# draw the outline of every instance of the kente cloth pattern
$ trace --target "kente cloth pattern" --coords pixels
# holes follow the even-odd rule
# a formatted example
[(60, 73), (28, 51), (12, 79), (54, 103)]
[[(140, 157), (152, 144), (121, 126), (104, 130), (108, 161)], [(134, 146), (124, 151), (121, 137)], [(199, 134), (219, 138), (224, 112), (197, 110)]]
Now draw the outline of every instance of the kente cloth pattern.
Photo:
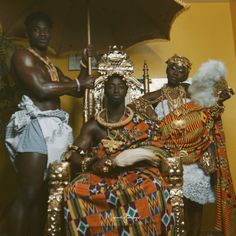
[(31, 122), (31, 119), (37, 119), (46, 142), (48, 160), (47, 165), (53, 162), (62, 158), (69, 144), (73, 143), (72, 128), (68, 125), (68, 121), (69, 115), (65, 112), (59, 109), (53, 110), (42, 111), (37, 107), (35, 106), (30, 98), (24, 95), (19, 105), (20, 110), (16, 112), (12, 115), (10, 120), (6, 128), (6, 136), (5, 140), (6, 142), (6, 146), (10, 154), (10, 157), (14, 164), (17, 153), (17, 147), (21, 138), (24, 137), (24, 133), (28, 124)]
[[(167, 185), (160, 175), (158, 168), (147, 165), (140, 167), (135, 166), (123, 169), (117, 172), (116, 169), (110, 174), (104, 177), (99, 176), (92, 173), (83, 173), (78, 176), (64, 189), (64, 198), (65, 202), (64, 215), (66, 223), (66, 231), (68, 236), (83, 235), (140, 235), (145, 235), (149, 236), (154, 235), (175, 235), (174, 228), (174, 218), (170, 201), (170, 194)], [(112, 153), (113, 159), (122, 150), (128, 147), (130, 148), (140, 146), (139, 142), (144, 144), (148, 137), (149, 127), (145, 121), (140, 121), (138, 116), (134, 116), (133, 121), (124, 127), (117, 128), (116, 141), (118, 137), (124, 141), (126, 138), (127, 143), (121, 146), (117, 153)], [(99, 158), (105, 157), (108, 153), (106, 149), (101, 144), (92, 151), (96, 152)], [(134, 127), (139, 124), (139, 133)], [(135, 158), (134, 155), (129, 158)]]
[[(160, 130), (156, 129), (155, 122), (145, 117), (140, 114), (135, 114), (131, 122), (124, 126), (109, 131), (109, 137), (115, 140), (123, 141), (119, 148), (119, 149), (112, 152), (106, 149), (102, 144), (98, 145), (100, 148), (95, 147), (96, 156), (99, 158), (103, 158), (107, 153), (112, 158), (117, 156), (121, 152), (129, 148), (130, 149), (141, 147), (149, 147), (155, 154), (160, 160), (164, 158), (169, 157), (169, 153), (164, 147), (164, 143), (161, 138), (160, 134)], [(123, 120), (127, 118), (129, 114), (126, 112)]]
[[(205, 150), (209, 147), (214, 150), (214, 145), (212, 133), (212, 128), (214, 124), (214, 121), (208, 111), (189, 101), (177, 109), (183, 114), (177, 116), (171, 113), (168, 108), (167, 100), (163, 100), (161, 105), (159, 105), (154, 109), (158, 113), (158, 117), (163, 119), (160, 125), (162, 132), (162, 137), (166, 142), (171, 156), (175, 156), (178, 151), (185, 150), (188, 152), (188, 158), (184, 162), (183, 169), (184, 167), (183, 178), (183, 193), (185, 197), (200, 204), (212, 203), (215, 202), (215, 193), (214, 189), (211, 185), (211, 176), (205, 174), (196, 161), (201, 157)], [(187, 126), (183, 129), (173, 129), (172, 124), (174, 120), (184, 120)]]
[(216, 154), (218, 168), (217, 169), (217, 174), (216, 197), (216, 221), (215, 228), (220, 231), (223, 231), (225, 236), (232, 236), (236, 235), (236, 196), (229, 167), (225, 143), (225, 137), (224, 133), (221, 119), (219, 119), (215, 122), (214, 129), (214, 141), (216, 145), (216, 149), (217, 155)]
[[(187, 122), (186, 133), (178, 136), (178, 131), (174, 131), (172, 138), (169, 138), (167, 142), (171, 152), (174, 152), (175, 146), (173, 141), (173, 137), (176, 137), (176, 142), (185, 150), (187, 150), (193, 160), (197, 161), (208, 146), (212, 146), (215, 155), (217, 166), (217, 182), (215, 191), (216, 195), (216, 221), (215, 228), (220, 231), (223, 231), (226, 236), (236, 235), (236, 198), (229, 167), (225, 143), (225, 138), (221, 119), (213, 120), (208, 109), (201, 108), (192, 102), (182, 105), (182, 108), (186, 109), (185, 117), (181, 116), (179, 118), (185, 118)], [(163, 126), (170, 125), (173, 120), (173, 116), (170, 114), (164, 118)], [(160, 127), (164, 129), (164, 133), (166, 136), (168, 128)]]
[[(186, 150), (188, 153), (188, 157), (184, 164), (188, 164), (195, 163), (200, 157), (203, 153), (213, 142), (212, 133), (214, 121), (207, 109), (203, 109), (199, 106), (192, 102), (184, 104), (177, 109), (182, 113), (178, 116), (174, 115), (172, 112), (165, 116), (160, 125), (160, 129), (162, 130), (162, 137), (169, 149), (172, 156), (174, 156), (178, 151), (182, 150)], [(173, 124), (176, 120), (178, 121), (185, 120), (185, 127), (179, 129), (173, 128)]]

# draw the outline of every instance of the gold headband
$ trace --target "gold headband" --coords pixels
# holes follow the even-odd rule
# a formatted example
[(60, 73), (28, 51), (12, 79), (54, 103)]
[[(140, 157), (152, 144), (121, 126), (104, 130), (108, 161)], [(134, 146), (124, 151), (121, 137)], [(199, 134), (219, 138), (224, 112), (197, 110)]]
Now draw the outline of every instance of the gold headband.
[(186, 68), (189, 72), (191, 69), (191, 65), (192, 65), (188, 58), (180, 56), (179, 56), (176, 54), (173, 55), (173, 56), (166, 61), (167, 65), (172, 64), (177, 64), (178, 66), (182, 66)]

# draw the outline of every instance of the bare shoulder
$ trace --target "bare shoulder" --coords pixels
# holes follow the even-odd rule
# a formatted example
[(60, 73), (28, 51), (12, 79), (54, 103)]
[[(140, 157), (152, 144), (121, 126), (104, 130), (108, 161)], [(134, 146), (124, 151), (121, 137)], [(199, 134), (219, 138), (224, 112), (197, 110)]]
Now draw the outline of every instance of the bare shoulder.
[(12, 62), (13, 66), (18, 67), (27, 66), (31, 66), (35, 64), (35, 59), (33, 55), (26, 49), (18, 49), (18, 51), (17, 49), (13, 55), (12, 60)]
[(82, 126), (79, 136), (76, 138), (75, 143), (79, 145), (81, 147), (87, 148), (96, 144), (100, 142), (101, 138), (105, 137), (104, 136), (104, 131), (100, 125), (99, 125), (95, 119), (91, 119)]
[(86, 134), (91, 133), (89, 134), (93, 135), (99, 132), (100, 129), (101, 131), (101, 128), (97, 121), (94, 118), (90, 120), (83, 125), (81, 131), (83, 133), (88, 133)]

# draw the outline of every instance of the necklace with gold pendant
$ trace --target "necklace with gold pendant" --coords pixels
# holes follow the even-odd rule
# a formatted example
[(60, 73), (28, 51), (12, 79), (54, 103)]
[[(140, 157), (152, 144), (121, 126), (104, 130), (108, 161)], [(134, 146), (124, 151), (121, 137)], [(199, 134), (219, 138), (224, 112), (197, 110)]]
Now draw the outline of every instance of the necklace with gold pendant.
[[(177, 141), (173, 135), (175, 132), (172, 133), (172, 130), (176, 131), (181, 132), (181, 135), (184, 136), (186, 135), (186, 129), (187, 123), (185, 119), (185, 116), (186, 112), (184, 108), (182, 110), (181, 106), (186, 102), (186, 93), (184, 88), (180, 85), (179, 86), (173, 89), (168, 87), (168, 86), (163, 87), (162, 91), (163, 97), (167, 98), (167, 102), (170, 114), (173, 120), (170, 125), (171, 130), (169, 130), (170, 134), (170, 136), (177, 150), (175, 151), (176, 155), (180, 157), (183, 161), (183, 162), (187, 159), (188, 159), (189, 154), (188, 154), (187, 150), (183, 149), (184, 143), (180, 144), (177, 143)], [(172, 95), (172, 92), (175, 96), (177, 93), (177, 95), (176, 99), (173, 99), (171, 95)], [(162, 102), (162, 107), (164, 113), (164, 107)]]
[[(117, 135), (117, 132), (114, 130), (125, 125), (129, 123), (133, 118), (134, 114), (130, 107), (126, 107), (122, 116), (118, 122), (110, 123), (109, 122), (107, 111), (107, 109), (103, 110), (103, 111), (107, 112), (105, 113), (106, 121), (103, 120), (101, 116), (101, 112), (97, 115), (96, 119), (99, 124), (107, 128), (107, 138), (102, 139), (101, 142), (106, 150), (107, 150), (111, 153), (113, 153), (117, 151), (123, 144), (124, 146), (124, 142), (119, 140), (115, 140)], [(125, 113), (126, 109), (128, 110), (129, 114), (129, 115), (126, 119), (125, 117)], [(112, 130), (116, 132), (115, 135), (112, 135), (111, 131), (109, 130)]]
[(124, 146), (124, 142), (119, 140), (115, 140), (117, 136), (117, 131), (113, 129), (113, 132), (115, 132), (115, 135), (112, 135), (112, 131), (111, 133), (110, 129), (107, 129), (107, 138), (102, 139), (101, 142), (105, 148), (107, 150), (111, 153), (113, 153), (117, 151), (123, 144)]
[(188, 156), (188, 152), (187, 151), (182, 149), (182, 151), (181, 149), (178, 153), (178, 156), (182, 159), (183, 163), (187, 158)]
[(186, 99), (186, 93), (184, 88), (180, 85), (174, 88), (170, 88), (169, 86), (165, 85), (162, 89), (161, 91), (164, 98), (166, 98), (167, 102), (170, 112), (172, 112), (177, 116), (181, 116), (179, 115), (183, 114), (183, 110), (181, 109), (180, 108), (182, 104), (183, 104)]
[(182, 130), (186, 128), (186, 120), (184, 119), (178, 119), (180, 120), (177, 119), (175, 120), (171, 123), (171, 128), (177, 130)]
[(105, 148), (107, 150), (111, 153), (113, 153), (117, 151), (124, 143), (125, 142), (115, 140), (111, 137), (109, 135), (106, 139), (102, 139), (101, 142)]

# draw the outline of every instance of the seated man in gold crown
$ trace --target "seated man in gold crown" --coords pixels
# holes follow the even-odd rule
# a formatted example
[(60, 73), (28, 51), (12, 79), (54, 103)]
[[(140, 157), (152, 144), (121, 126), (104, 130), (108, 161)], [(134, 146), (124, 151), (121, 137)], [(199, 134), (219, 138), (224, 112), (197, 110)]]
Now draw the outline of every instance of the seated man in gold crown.
[(128, 90), (138, 83), (131, 75), (133, 71), (132, 67), (125, 54), (117, 50), (108, 53), (103, 56), (99, 68), (102, 75), (95, 83), (100, 83), (99, 94), (105, 94), (105, 108), (99, 111), (95, 117), (88, 121), (82, 128), (80, 134), (70, 148), (71, 152), (70, 158), (72, 165), (73, 173), (80, 172), (69, 185), (65, 188), (64, 193), (65, 209), (64, 214), (67, 235), (175, 235), (174, 222), (167, 183), (163, 179), (157, 166), (159, 157), (163, 155), (161, 151), (162, 143), (158, 141), (155, 150), (156, 156), (152, 151), (152, 144), (149, 140), (150, 134), (150, 130), (154, 129), (155, 122), (150, 120), (146, 120), (140, 115), (134, 113), (132, 109), (125, 105), (125, 98)]
[[(233, 93), (232, 89), (228, 88), (225, 78), (225, 69), (223, 63), (213, 60), (203, 64), (196, 76), (193, 77), (192, 84), (184, 83), (188, 78), (188, 75), (191, 68), (191, 63), (187, 58), (175, 55), (167, 60), (167, 68), (166, 70), (168, 82), (159, 90), (146, 94), (141, 98), (135, 101), (135, 107), (140, 112), (146, 114), (154, 120), (158, 121), (161, 134), (161, 138), (165, 145), (170, 157), (174, 157), (178, 156), (182, 158), (184, 170), (184, 176), (183, 192), (185, 199), (185, 214), (189, 223), (188, 235), (194, 236), (200, 234), (201, 219), (203, 204), (215, 202), (215, 193), (216, 195), (217, 210), (216, 221), (216, 229), (223, 232), (228, 236), (235, 226), (231, 224), (236, 200), (228, 165), (224, 142), (224, 138), (220, 116), (224, 109), (223, 102), (230, 97)], [(217, 182), (216, 186), (212, 186), (211, 179), (214, 174), (217, 174)], [(218, 167), (215, 166), (217, 161)]]

